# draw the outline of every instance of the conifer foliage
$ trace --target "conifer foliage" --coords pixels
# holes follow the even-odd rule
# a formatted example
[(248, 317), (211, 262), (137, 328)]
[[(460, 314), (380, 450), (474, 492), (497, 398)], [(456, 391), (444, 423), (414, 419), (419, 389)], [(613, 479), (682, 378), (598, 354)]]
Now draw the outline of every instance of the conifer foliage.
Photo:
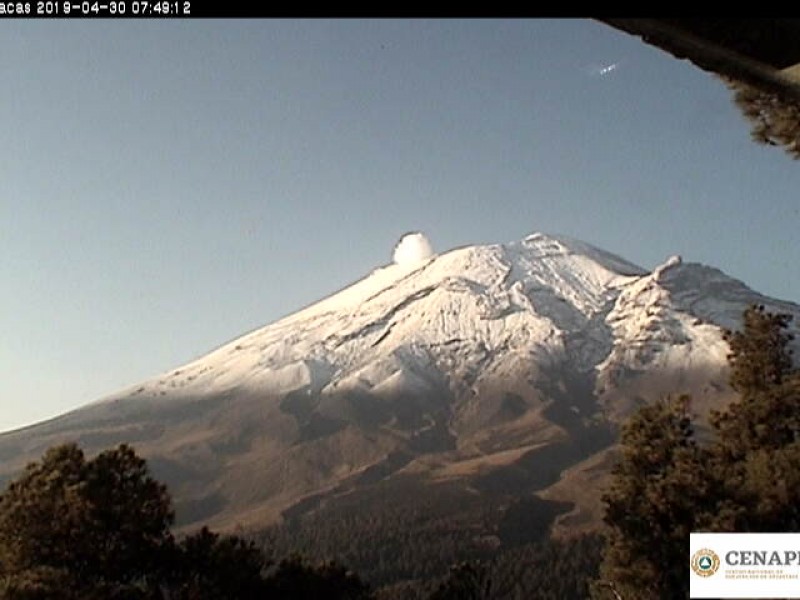
[(612, 483), (604, 498), (608, 543), (599, 578), (594, 584), (594, 599), (665, 599), (687, 598), (689, 584), (686, 565), (689, 533), (693, 531), (743, 532), (800, 531), (800, 374), (792, 366), (788, 315), (768, 313), (763, 306), (750, 306), (744, 313), (742, 331), (724, 333), (730, 347), (730, 385), (740, 396), (725, 411), (712, 413), (710, 420), (714, 434), (712, 441), (702, 445), (696, 441), (687, 409), (691, 400), (687, 397), (643, 407), (623, 426), (620, 458), (612, 474)]
[(789, 315), (768, 313), (763, 305), (755, 305), (747, 308), (743, 314), (743, 331), (726, 331), (724, 337), (728, 343), (731, 351), (728, 357), (731, 369), (730, 384), (734, 389), (744, 395), (751, 395), (766, 391), (782, 384), (792, 374), (792, 351), (788, 346), (794, 337), (786, 331), (791, 319)]
[(77, 444), (67, 444), (49, 449), (40, 461), (32, 463), (0, 496), (0, 598), (7, 600), (271, 600), (286, 598), (332, 600), (366, 600), (372, 597), (371, 589), (355, 575), (334, 564), (314, 565), (293, 557), (274, 565), (254, 543), (235, 536), (221, 536), (205, 528), (177, 542), (170, 530), (175, 518), (167, 488), (150, 476), (145, 462), (127, 444), (101, 453), (89, 461)]
[(800, 104), (795, 99), (786, 97), (780, 94), (764, 90), (737, 80), (723, 78), (734, 94), (734, 102), (750, 122), (752, 127), (751, 136), (754, 140), (765, 145), (780, 146), (794, 159), (800, 159)]
[(174, 516), (166, 488), (148, 475), (145, 463), (126, 445), (102, 453), (89, 462), (74, 443), (49, 449), (40, 462), (31, 463), (18, 480), (12, 482), (0, 497), (0, 596), (7, 598), (54, 598), (129, 597), (148, 588), (167, 563), (172, 541), (170, 529)]

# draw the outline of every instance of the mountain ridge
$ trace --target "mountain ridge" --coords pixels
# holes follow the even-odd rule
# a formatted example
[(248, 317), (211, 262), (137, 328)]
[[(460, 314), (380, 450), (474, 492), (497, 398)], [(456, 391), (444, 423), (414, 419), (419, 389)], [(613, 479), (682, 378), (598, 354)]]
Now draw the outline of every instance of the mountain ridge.
[(180, 522), (188, 527), (207, 523), (219, 528), (256, 528), (335, 507), (348, 497), (400, 484), (422, 491), (446, 484), (463, 494), (476, 493), (501, 505), (536, 493), (570, 505), (575, 519), (592, 512), (597, 490), (574, 490), (561, 472), (583, 476), (579, 467), (612, 445), (619, 422), (638, 405), (669, 393), (690, 392), (698, 397), (694, 407), (700, 416), (730, 400), (723, 328), (736, 326), (743, 309), (753, 302), (800, 317), (798, 305), (765, 297), (718, 270), (672, 257), (651, 271), (577, 239), (536, 233), (512, 243), (464, 247), (414, 261), (383, 266), (318, 302), (228, 342), (186, 364), (49, 421), (0, 435), (1, 476), (7, 479), (51, 444), (74, 439), (92, 451), (121, 442), (134, 443), (174, 491)]
[[(434, 275), (426, 285), (421, 285), (395, 300), (389, 310), (379, 318), (367, 319), (364, 327), (377, 330), (381, 324), (389, 324), (394, 313), (427, 296), (444, 286), (451, 291), (463, 291), (473, 285), (478, 279), (487, 292), (493, 285), (497, 287), (507, 279), (515, 283), (522, 278), (514, 273), (512, 256), (510, 265), (503, 259), (520, 250), (513, 244), (459, 248), (411, 266), (391, 265), (378, 268), (361, 280), (299, 311), (230, 341), (202, 357), (172, 371), (181, 371), (190, 365), (230, 351), (231, 347), (244, 346), (254, 338), (265, 337), (272, 329), (283, 333), (286, 328), (294, 328), (323, 320), (328, 314), (343, 310), (353, 310), (367, 303), (377, 303), (410, 278), (417, 278), (434, 264), (438, 267), (444, 260), (443, 275)], [(532, 241), (539, 242), (531, 256), (531, 260), (566, 259), (570, 256), (586, 256), (578, 252), (571, 251), (563, 245), (565, 240), (572, 244), (580, 243), (568, 238), (534, 234), (524, 239), (519, 245)], [(485, 271), (476, 277), (450, 276), (446, 273), (462, 273), (473, 265), (476, 258), (497, 262), (493, 266), (499, 271), (492, 282)], [(501, 295), (501, 302), (506, 300), (506, 305), (486, 306), (487, 310), (513, 309), (525, 305), (526, 299), (513, 287)], [(620, 258), (580, 242), (583, 251), (590, 250), (594, 254), (623, 266), (623, 270), (642, 274), (646, 271)], [(368, 332), (356, 329), (347, 336), (329, 340), (330, 344), (343, 343)], [(588, 301), (597, 310), (597, 298), (574, 298), (584, 306)], [(338, 320), (332, 325), (345, 325), (348, 323)], [(275, 364), (286, 364), (276, 356)], [(486, 257), (475, 257), (476, 253), (485, 253)], [(602, 286), (594, 282), (595, 292)], [(125, 390), (119, 394), (127, 394), (130, 390)], [(620, 272), (621, 278), (629, 275)], [(606, 279), (612, 279), (617, 275), (612, 275)]]

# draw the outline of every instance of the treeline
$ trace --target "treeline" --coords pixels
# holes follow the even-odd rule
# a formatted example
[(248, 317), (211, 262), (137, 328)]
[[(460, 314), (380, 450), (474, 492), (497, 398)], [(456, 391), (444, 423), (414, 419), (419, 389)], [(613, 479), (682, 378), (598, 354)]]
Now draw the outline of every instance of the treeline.
[[(477, 503), (454, 518), (446, 509), (447, 496), (434, 503), (422, 502), (406, 512), (398, 510), (368, 521), (370, 528), (346, 519), (330, 522), (313, 535), (313, 527), (298, 527), (255, 540), (219, 535), (205, 528), (179, 540), (170, 532), (175, 516), (166, 487), (150, 476), (146, 463), (126, 444), (88, 460), (75, 444), (50, 448), (40, 461), (34, 462), (0, 496), (0, 598), (12, 600), (212, 600), (235, 599), (403, 600), (584, 598), (598, 567), (600, 538), (587, 537), (565, 542), (538, 541), (529, 544), (517, 530), (512, 547), (498, 553), (499, 536), (489, 540), (474, 536), (496, 511)], [(499, 512), (514, 516), (507, 528), (519, 526), (517, 512), (531, 509), (532, 535), (539, 538), (554, 514), (551, 504), (542, 501)], [(381, 557), (374, 569), (365, 570), (374, 576), (371, 583), (328, 557), (362, 560), (377, 555)], [(320, 544), (304, 557), (296, 552)], [(280, 535), (298, 535), (293, 541)]]
[(703, 444), (694, 436), (692, 399), (685, 395), (641, 408), (624, 426), (621, 438), (621, 458), (612, 473), (612, 484), (604, 497), (608, 544), (598, 580), (592, 588), (595, 600), (669, 600), (689, 597), (688, 549), (690, 532), (800, 532), (800, 372), (793, 365), (789, 315), (768, 313), (763, 306), (751, 306), (745, 311), (742, 331), (726, 331), (725, 338), (729, 345), (730, 385), (739, 397), (724, 410), (710, 414), (713, 439)]
[(564, 541), (548, 540), (542, 543), (528, 545), (504, 552), (490, 563), (489, 578), (491, 585), (487, 598), (494, 600), (525, 600), (529, 599), (546, 600), (582, 600), (588, 597), (590, 584), (597, 576), (605, 540), (599, 533), (584, 535)]
[[(507, 545), (497, 536), (475, 537), (475, 522), (458, 525), (442, 516), (439, 528), (403, 518), (401, 511), (370, 521), (372, 529), (354, 520), (323, 523), (313, 520), (320, 527), (275, 528), (259, 539), (266, 549), (277, 553), (296, 550), (315, 559), (334, 556), (352, 568), (373, 585), (380, 600), (429, 600), (472, 597), (483, 600), (582, 600), (588, 597), (590, 581), (597, 577), (604, 540), (598, 533), (562, 541), (543, 536), (538, 541)], [(368, 562), (370, 558), (376, 559), (372, 565)]]
[(499, 549), (509, 549), (546, 541), (553, 518), (569, 507), (561, 503), (546, 501), (534, 496), (521, 499), (499, 497), (489, 500), (464, 489), (464, 482), (448, 482), (422, 487), (421, 483), (401, 477), (360, 490), (358, 494), (330, 500), (328, 504), (304, 516), (290, 519), (284, 524), (271, 527), (254, 538), (259, 545), (276, 556), (297, 552), (316, 560), (335, 556), (377, 587), (405, 580), (432, 580), (447, 574), (450, 566), (467, 561), (489, 561), (498, 554)]
[(170, 530), (175, 517), (166, 487), (150, 476), (145, 462), (126, 444), (100, 454), (89, 461), (74, 443), (51, 448), (40, 461), (32, 463), (0, 496), (0, 598), (8, 600), (153, 600), (307, 599), (356, 600), (373, 598), (370, 589), (358, 576), (331, 562), (313, 563), (294, 555), (278, 561), (271, 560), (252, 542), (236, 536), (221, 537), (205, 528), (178, 541)]
[[(305, 516), (298, 515), (252, 539), (218, 535), (205, 528), (180, 540), (173, 535), (174, 511), (166, 487), (151, 476), (144, 460), (125, 444), (88, 460), (74, 443), (56, 447), (32, 464), (0, 494), (0, 598), (12, 600), (221, 600), (225, 599), (360, 600), (578, 600), (669, 600), (688, 597), (687, 552), (690, 531), (799, 531), (800, 522), (800, 373), (793, 365), (788, 317), (754, 306), (745, 311), (743, 330), (724, 334), (730, 347), (731, 385), (740, 397), (725, 410), (710, 415), (714, 438), (702, 444), (694, 436), (691, 398), (684, 396), (642, 407), (622, 428), (619, 462), (612, 471), (612, 483), (605, 496), (605, 535), (589, 535), (561, 542), (546, 537), (551, 521), (564, 507), (532, 497), (509, 502), (498, 497), (495, 504), (471, 497), (456, 483), (443, 484), (427, 495), (400, 478), (389, 487), (371, 486), (373, 497), (343, 498)], [(331, 556), (359, 572), (354, 574)]]

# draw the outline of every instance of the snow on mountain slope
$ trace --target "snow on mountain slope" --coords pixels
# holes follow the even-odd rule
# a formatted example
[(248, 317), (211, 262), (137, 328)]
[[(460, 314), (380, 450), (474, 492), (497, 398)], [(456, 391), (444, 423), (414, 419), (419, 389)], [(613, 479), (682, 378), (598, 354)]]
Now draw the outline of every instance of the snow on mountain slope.
[[(145, 397), (177, 401), (230, 393), (331, 395), (353, 393), (380, 395), (404, 389), (410, 394), (452, 395), (450, 426), (456, 433), (481, 429), (507, 411), (506, 396), (521, 398), (523, 412), (553, 400), (554, 388), (562, 395), (594, 396), (608, 416), (618, 420), (640, 402), (675, 391), (703, 392), (702, 408), (718, 405), (726, 399), (726, 348), (720, 327), (735, 327), (746, 304), (764, 302), (774, 310), (797, 312), (797, 305), (767, 299), (715, 269), (671, 258), (650, 272), (586, 243), (564, 237), (537, 233), (510, 244), (459, 248), (438, 256), (378, 268), (362, 280), (298, 312), (237, 339), (199, 359), (108, 400)], [(580, 390), (569, 388), (562, 379), (583, 378)], [(328, 401), (325, 417), (337, 414)], [(339, 407), (342, 415), (355, 409)]]
[(614, 337), (613, 347), (605, 359), (596, 366), (598, 376), (595, 391), (602, 404), (618, 417), (624, 416), (638, 403), (654, 394), (695, 392), (695, 406), (699, 413), (721, 406), (730, 396), (727, 386), (727, 356), (729, 349), (723, 338), (723, 330), (739, 328), (744, 307), (754, 303), (763, 304), (771, 311), (793, 314), (796, 320), (800, 319), (800, 311), (797, 305), (768, 298), (751, 290), (741, 282), (729, 277), (717, 269), (698, 264), (686, 264), (675, 255), (648, 274), (631, 283), (621, 292), (607, 318)]
[(140, 394), (192, 395), (214, 393), (233, 388), (262, 388), (284, 392), (308, 386), (315, 390), (340, 388), (376, 356), (393, 356), (394, 368), (360, 377), (361, 385), (374, 386), (400, 369), (437, 367), (444, 372), (467, 372), (489, 360), (505, 359), (508, 353), (521, 352), (546, 357), (563, 345), (562, 334), (583, 326), (608, 306), (622, 286), (644, 273), (641, 268), (580, 242), (537, 233), (516, 244), (461, 248), (413, 265), (390, 265), (377, 269), (359, 282), (299, 312), (235, 340), (204, 357), (138, 388)]
[(536, 492), (556, 482), (563, 472), (611, 445), (618, 422), (637, 405), (671, 393), (692, 392), (698, 415), (729, 400), (723, 327), (736, 327), (743, 309), (753, 301), (800, 318), (798, 305), (766, 298), (716, 269), (672, 258), (650, 272), (589, 244), (563, 237), (537, 233), (509, 244), (465, 247), (430, 257), (429, 247), (398, 263), (377, 268), (363, 279), (302, 310), (234, 340), (188, 364), (47, 423), (0, 436), (1, 475), (8, 475), (53, 443), (72, 438), (95, 450), (120, 442), (134, 443), (156, 466), (176, 495), (181, 522), (257, 526), (278, 518), (292, 518), (396, 477), (413, 478), (420, 486), (463, 478), (464, 493), (499, 497)]

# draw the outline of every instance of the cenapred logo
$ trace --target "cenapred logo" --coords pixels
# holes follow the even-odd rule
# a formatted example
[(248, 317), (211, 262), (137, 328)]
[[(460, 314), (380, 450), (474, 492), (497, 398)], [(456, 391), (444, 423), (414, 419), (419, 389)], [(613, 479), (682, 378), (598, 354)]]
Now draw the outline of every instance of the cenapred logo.
[(720, 557), (712, 550), (707, 548), (703, 548), (694, 553), (691, 559), (691, 568), (699, 577), (710, 577), (716, 573), (720, 565)]
[(800, 531), (796, 533), (690, 533), (688, 552), (690, 567), (686, 575), (689, 579), (689, 596), (693, 599), (753, 599), (800, 598)]

